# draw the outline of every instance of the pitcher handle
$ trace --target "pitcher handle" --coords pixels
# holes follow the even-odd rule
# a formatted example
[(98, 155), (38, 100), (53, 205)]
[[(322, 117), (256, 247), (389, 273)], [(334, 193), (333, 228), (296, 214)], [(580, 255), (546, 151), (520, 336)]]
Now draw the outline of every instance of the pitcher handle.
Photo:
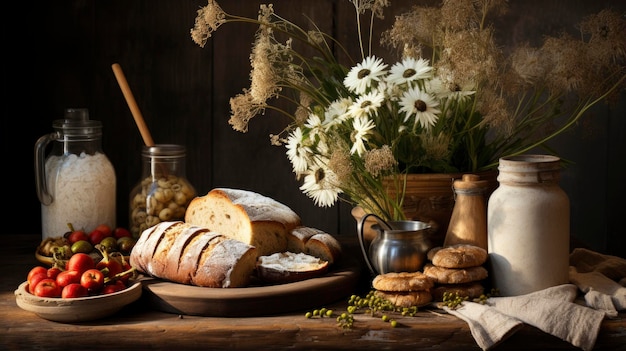
[(59, 139), (61, 137), (57, 131), (43, 136), (38, 139), (35, 145), (35, 167), (36, 189), (38, 197), (41, 203), (45, 205), (50, 205), (53, 201), (53, 197), (48, 189), (47, 176), (45, 168), (45, 154), (47, 145), (51, 142)]
[(391, 228), (382, 218), (372, 213), (370, 213), (363, 216), (357, 223), (357, 227), (358, 237), (362, 253), (366, 263), (370, 271), (374, 275), (378, 274), (373, 267), (366, 249), (365, 250), (364, 235), (364, 225), (368, 217), (373, 216), (381, 227), (385, 230), (391, 230)]

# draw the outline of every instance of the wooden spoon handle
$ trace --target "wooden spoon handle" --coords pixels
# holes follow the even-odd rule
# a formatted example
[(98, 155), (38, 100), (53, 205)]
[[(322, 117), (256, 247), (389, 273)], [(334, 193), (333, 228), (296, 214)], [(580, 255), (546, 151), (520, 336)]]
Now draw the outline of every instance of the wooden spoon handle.
[(155, 145), (149, 130), (145, 122), (126, 79), (121, 67), (118, 63), (114, 63), (112, 67), (114, 74), (120, 87), (132, 114), (146, 146), (151, 147)]

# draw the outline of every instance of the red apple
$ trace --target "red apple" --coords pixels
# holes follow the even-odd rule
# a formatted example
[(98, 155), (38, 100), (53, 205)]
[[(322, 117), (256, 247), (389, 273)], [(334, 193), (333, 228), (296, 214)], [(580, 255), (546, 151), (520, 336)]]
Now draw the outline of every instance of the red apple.
[(116, 227), (113, 231), (113, 236), (117, 239), (124, 237), (132, 237), (132, 235), (128, 229), (121, 227)]
[(38, 282), (34, 290), (34, 295), (41, 297), (61, 297), (61, 288), (57, 284), (55, 280), (50, 278), (45, 278)]
[(32, 294), (34, 294), (35, 289), (38, 283), (45, 279), (49, 279), (47, 275), (47, 273), (36, 273), (28, 280), (29, 292)]
[(59, 273), (63, 271), (61, 268), (55, 266), (50, 268), (47, 271), (47, 275), (49, 278), (56, 279)]
[(68, 241), (72, 244), (81, 240), (89, 241), (89, 237), (85, 231), (81, 230), (76, 230), (72, 232), (71, 232), (69, 236), (67, 237)]
[(58, 285), (62, 288), (63, 288), (68, 285), (73, 284), (80, 284), (81, 277), (81, 273), (75, 270), (70, 270), (72, 271), (64, 271), (60, 273), (59, 274), (56, 278), (56, 281)]
[(27, 276), (27, 280), (29, 283), (30, 285), (31, 279), (34, 275), (35, 275), (39, 273), (46, 273), (47, 275), (48, 268), (41, 266), (36, 266), (30, 270)]
[(113, 236), (111, 227), (106, 224), (100, 224), (94, 229), (101, 232), (106, 236)]
[(93, 231), (89, 233), (89, 242), (93, 245), (99, 244), (103, 239), (111, 235), (110, 233), (108, 234), (97, 229), (94, 229)]
[(74, 270), (82, 273), (89, 269), (95, 268), (95, 262), (93, 258), (89, 254), (83, 253), (74, 253), (71, 257), (66, 264), (66, 270), (69, 271)]
[(122, 281), (118, 280), (114, 283), (105, 285), (100, 293), (105, 294), (109, 294), (120, 291), (126, 289), (126, 286)]
[(88, 289), (83, 286), (79, 283), (73, 283), (63, 287), (61, 295), (62, 298), (74, 298), (85, 297), (89, 295)]
[(80, 283), (83, 287), (87, 288), (90, 294), (95, 294), (99, 292), (102, 288), (104, 286), (104, 282), (105, 276), (100, 270), (93, 268), (94, 269), (89, 269), (82, 274)]

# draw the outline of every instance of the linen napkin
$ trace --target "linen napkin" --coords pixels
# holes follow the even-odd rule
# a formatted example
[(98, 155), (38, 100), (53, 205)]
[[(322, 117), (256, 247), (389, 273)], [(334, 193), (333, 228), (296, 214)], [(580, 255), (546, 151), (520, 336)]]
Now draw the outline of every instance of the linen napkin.
[(617, 317), (618, 311), (626, 310), (626, 288), (616, 281), (624, 282), (626, 277), (626, 259), (615, 256), (605, 255), (586, 249), (577, 248), (570, 255), (570, 263), (569, 276), (570, 282), (576, 285), (584, 295), (584, 299), (587, 306), (604, 312), (607, 317), (612, 318)]
[(488, 298), (484, 306), (473, 302), (464, 302), (462, 306), (454, 310), (444, 307), (447, 312), (467, 321), (471, 331), (477, 343), (483, 350), (488, 350), (507, 338), (520, 328), (522, 324), (526, 323), (568, 342), (584, 350), (592, 350), (595, 344), (601, 323), (604, 318), (604, 312), (585, 307), (573, 302), (578, 292), (577, 286), (572, 284), (565, 284), (524, 295), (511, 297), (498, 297)]

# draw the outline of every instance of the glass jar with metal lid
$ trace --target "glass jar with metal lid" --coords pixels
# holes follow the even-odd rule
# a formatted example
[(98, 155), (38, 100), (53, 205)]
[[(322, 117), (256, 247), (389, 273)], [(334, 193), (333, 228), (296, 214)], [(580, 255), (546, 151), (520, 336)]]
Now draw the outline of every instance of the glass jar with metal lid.
[(138, 238), (144, 230), (164, 221), (184, 220), (185, 211), (189, 203), (196, 195), (195, 189), (186, 178), (185, 166), (186, 150), (184, 146), (173, 144), (158, 144), (150, 147), (144, 146), (142, 152), (142, 180), (130, 192), (130, 205), (129, 228), (134, 237)]

